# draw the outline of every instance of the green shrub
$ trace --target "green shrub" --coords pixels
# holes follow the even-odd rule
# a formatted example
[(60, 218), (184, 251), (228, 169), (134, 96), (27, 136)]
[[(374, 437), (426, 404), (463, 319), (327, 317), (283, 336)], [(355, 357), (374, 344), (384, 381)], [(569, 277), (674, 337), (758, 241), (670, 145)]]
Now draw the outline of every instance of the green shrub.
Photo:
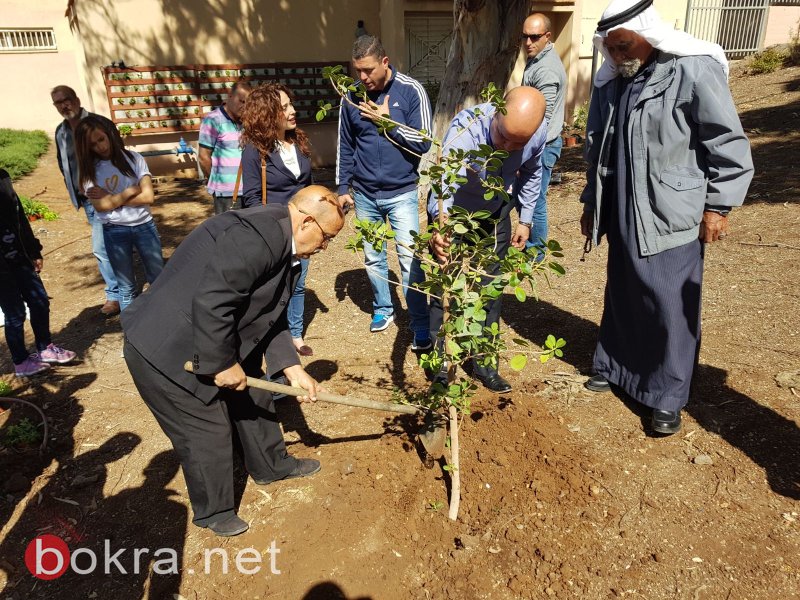
[(783, 66), (787, 58), (787, 54), (771, 48), (769, 48), (753, 56), (748, 66), (748, 71), (752, 74), (760, 74), (771, 73)]
[(31, 199), (25, 196), (19, 196), (26, 216), (31, 217), (41, 218), (48, 221), (52, 221), (58, 219), (58, 214), (50, 209), (46, 204)]
[(31, 131), (0, 128), (0, 166), (8, 172), (13, 181), (33, 171), (36, 167), (38, 158), (47, 151), (50, 141), (46, 133), (40, 130)]
[(586, 129), (588, 120), (588, 100), (581, 105), (575, 108), (573, 115), (573, 128), (583, 135)]
[(37, 427), (28, 418), (24, 418), (16, 424), (8, 426), (5, 433), (5, 438), (6, 444), (10, 446), (33, 445), (39, 442), (43, 438)]

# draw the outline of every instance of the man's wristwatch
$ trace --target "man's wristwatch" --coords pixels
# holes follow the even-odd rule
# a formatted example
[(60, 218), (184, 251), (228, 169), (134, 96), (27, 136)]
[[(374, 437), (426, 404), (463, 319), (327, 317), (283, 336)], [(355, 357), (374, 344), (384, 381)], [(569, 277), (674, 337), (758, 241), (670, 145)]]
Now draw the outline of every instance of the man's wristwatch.
[(532, 226), (533, 225), (529, 222), (527, 222), (519, 221), (519, 225), (522, 225), (527, 227), (530, 229)]

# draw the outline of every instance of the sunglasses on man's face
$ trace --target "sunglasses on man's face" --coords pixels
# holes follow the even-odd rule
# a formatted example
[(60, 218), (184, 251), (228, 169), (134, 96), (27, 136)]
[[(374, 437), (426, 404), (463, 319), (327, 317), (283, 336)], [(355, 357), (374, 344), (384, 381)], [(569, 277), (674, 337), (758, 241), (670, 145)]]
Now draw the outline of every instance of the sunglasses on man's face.
[(535, 42), (545, 36), (548, 32), (544, 32), (546, 33), (536, 34), (527, 34), (523, 33), (521, 36), (522, 41), (524, 42), (529, 39), (531, 42)]

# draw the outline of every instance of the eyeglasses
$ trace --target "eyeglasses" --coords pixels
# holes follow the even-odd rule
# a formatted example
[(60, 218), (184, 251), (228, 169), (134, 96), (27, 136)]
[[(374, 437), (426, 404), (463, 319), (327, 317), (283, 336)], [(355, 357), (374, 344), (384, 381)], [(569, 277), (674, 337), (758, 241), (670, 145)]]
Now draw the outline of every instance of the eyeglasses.
[(76, 98), (62, 98), (64, 99), (54, 100), (53, 103), (54, 106), (58, 106), (64, 104), (73, 102)]
[(523, 33), (521, 36), (522, 41), (524, 42), (529, 39), (532, 43), (537, 41), (549, 33), (550, 32), (543, 32), (545, 33), (537, 34), (527, 34)]
[(314, 216), (307, 212), (298, 208), (298, 212), (310, 217), (313, 221), (319, 228), (323, 235), (323, 242), (326, 244), (333, 240), (335, 237), (335, 235), (331, 235), (325, 232), (325, 231)]

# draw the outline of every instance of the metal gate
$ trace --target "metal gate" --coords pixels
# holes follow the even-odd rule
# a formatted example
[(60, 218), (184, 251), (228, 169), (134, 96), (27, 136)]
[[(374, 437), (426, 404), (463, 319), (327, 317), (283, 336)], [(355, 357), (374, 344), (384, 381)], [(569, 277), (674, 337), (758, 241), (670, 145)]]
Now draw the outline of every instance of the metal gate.
[(767, 21), (770, 0), (688, 0), (685, 30), (697, 38), (720, 44), (729, 58), (740, 58), (759, 51), (763, 42)]
[(422, 83), (435, 83), (442, 82), (453, 33), (453, 13), (432, 13), (421, 15), (410, 14), (406, 13), (405, 20), (407, 59), (407, 73)]

